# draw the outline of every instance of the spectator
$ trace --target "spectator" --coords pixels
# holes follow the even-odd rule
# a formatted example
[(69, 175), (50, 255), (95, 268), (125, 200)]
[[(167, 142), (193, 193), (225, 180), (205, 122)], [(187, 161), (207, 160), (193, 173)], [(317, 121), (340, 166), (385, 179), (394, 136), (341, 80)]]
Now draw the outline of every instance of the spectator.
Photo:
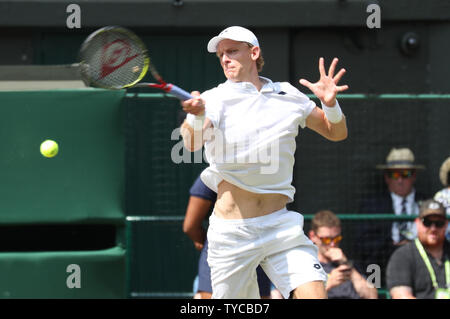
[[(450, 187), (449, 183), (450, 179), (450, 156), (442, 164), (440, 169), (439, 176), (444, 188), (436, 193), (434, 197), (435, 200), (443, 204), (444, 208), (446, 208), (446, 212), (447, 216), (450, 216)], [(447, 240), (450, 240), (450, 224), (447, 229), (446, 234)]]
[[(217, 198), (217, 194), (206, 186), (198, 176), (190, 190), (190, 196), (183, 226), (183, 230), (193, 242), (196, 249), (201, 251), (199, 260), (198, 277), (198, 283), (195, 285), (196, 289), (194, 298), (199, 299), (210, 299), (212, 294), (210, 267), (207, 262), (207, 258), (208, 242), (206, 236), (206, 231), (203, 226), (203, 222), (209, 214)], [(264, 298), (270, 298), (270, 281), (260, 266), (257, 269), (257, 278), (260, 294)]]
[(418, 231), (418, 237), (412, 242), (410, 242), (397, 249), (390, 258), (387, 269), (387, 286), (393, 299), (401, 299), (405, 298), (418, 299), (450, 299), (450, 242), (445, 239), (445, 231), (448, 224), (446, 217), (445, 210), (441, 203), (434, 200), (427, 200), (421, 204), (419, 217), (414, 220)]
[[(377, 165), (376, 168), (383, 171), (385, 184), (387, 185), (387, 191), (366, 200), (361, 203), (359, 211), (360, 214), (384, 214), (400, 216), (411, 216), (418, 215), (418, 201), (425, 199), (426, 197), (415, 190), (414, 186), (416, 181), (417, 170), (424, 169), (424, 166), (416, 164), (413, 152), (407, 148), (393, 148), (389, 153), (386, 159), (386, 163), (382, 165)], [(382, 268), (382, 273), (389, 257), (395, 248), (412, 240), (416, 237), (417, 232), (414, 222), (401, 221), (391, 222), (383, 222), (376, 221), (361, 223), (358, 227), (358, 237), (362, 239), (356, 243), (356, 248), (360, 261), (363, 266), (367, 266), (371, 264), (377, 264)]]
[(374, 286), (367, 282), (366, 278), (357, 270), (347, 258), (343, 251), (339, 246), (339, 244), (343, 237), (341, 231), (341, 223), (339, 218), (332, 212), (328, 210), (324, 210), (316, 213), (312, 221), (309, 237), (315, 243), (319, 250), (318, 256), (321, 264), (328, 275), (328, 279), (326, 287), (329, 298), (352, 299), (376, 299), (378, 295), (377, 290)]

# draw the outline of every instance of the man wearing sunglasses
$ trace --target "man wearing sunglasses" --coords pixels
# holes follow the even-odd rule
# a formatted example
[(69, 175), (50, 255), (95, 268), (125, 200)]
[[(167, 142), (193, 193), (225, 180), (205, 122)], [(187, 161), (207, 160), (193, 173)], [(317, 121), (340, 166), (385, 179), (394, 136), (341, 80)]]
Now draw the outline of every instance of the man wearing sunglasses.
[(426, 200), (420, 207), (420, 214), (415, 220), (418, 233), (418, 237), (413, 241), (406, 244), (396, 250), (389, 259), (387, 270), (387, 286), (393, 299), (415, 298), (422, 299), (450, 299), (450, 244), (445, 238), (445, 233), (448, 223), (443, 205), (435, 200)]
[(319, 260), (323, 268), (328, 274), (328, 279), (326, 289), (328, 294), (328, 298), (351, 299), (359, 299), (363, 298), (370, 299), (376, 299), (378, 295), (376, 288), (372, 285), (359, 273), (348, 259), (339, 245), (343, 237), (341, 233), (341, 223), (339, 218), (332, 212), (328, 210), (324, 210), (316, 213), (311, 223), (311, 229), (309, 233), (310, 239), (315, 243), (319, 250), (318, 255)]
[[(397, 149), (393, 148), (388, 156), (385, 165), (378, 165), (377, 168), (383, 170), (385, 182), (389, 191), (392, 204), (392, 209), (395, 215), (418, 215), (418, 209), (417, 201), (426, 198), (417, 198), (414, 186), (416, 181), (417, 170), (424, 169), (424, 165), (418, 165), (414, 163), (415, 160), (413, 152), (407, 148), (401, 148)], [(394, 245), (401, 245), (413, 239), (416, 235), (416, 231), (414, 223), (402, 222), (396, 222), (392, 224), (391, 234), (392, 240)], [(388, 210), (383, 213), (389, 213)]]
[[(415, 157), (412, 151), (408, 148), (393, 148), (389, 153), (384, 164), (377, 165), (376, 168), (383, 172), (383, 178), (386, 185), (386, 190), (374, 196), (364, 200), (360, 205), (359, 214), (368, 214), (406, 216), (417, 216), (419, 212), (418, 201), (424, 200), (428, 197), (416, 191), (415, 186), (417, 171), (426, 168), (415, 163)], [(417, 233), (415, 223), (411, 221), (397, 220), (399, 221), (384, 220), (375, 220), (371, 222), (364, 221), (358, 225), (357, 232), (357, 237), (362, 239), (356, 243), (356, 248), (358, 252), (358, 258), (362, 266), (367, 266), (371, 264), (378, 264), (382, 269), (382, 275), (389, 257), (396, 248), (414, 239)]]

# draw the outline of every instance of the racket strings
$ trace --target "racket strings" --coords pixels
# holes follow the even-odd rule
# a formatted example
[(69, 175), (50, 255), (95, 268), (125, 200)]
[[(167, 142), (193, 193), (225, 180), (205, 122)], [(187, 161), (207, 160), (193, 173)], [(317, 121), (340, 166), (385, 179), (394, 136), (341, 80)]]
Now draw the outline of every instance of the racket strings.
[(145, 74), (148, 62), (148, 58), (145, 49), (123, 30), (112, 29), (96, 33), (84, 43), (81, 53), (82, 57), (81, 71), (88, 85), (93, 86), (118, 89), (130, 86), (142, 79)]

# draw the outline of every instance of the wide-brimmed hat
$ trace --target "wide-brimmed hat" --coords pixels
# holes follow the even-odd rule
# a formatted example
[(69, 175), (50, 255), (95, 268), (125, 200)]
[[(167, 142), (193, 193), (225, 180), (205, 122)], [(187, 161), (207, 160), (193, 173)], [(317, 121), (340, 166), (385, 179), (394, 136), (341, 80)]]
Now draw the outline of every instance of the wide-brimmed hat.
[(448, 179), (448, 175), (450, 171), (450, 157), (448, 157), (443, 163), (440, 168), (439, 176), (441, 181), (444, 186), (448, 186), (450, 181)]
[(415, 158), (413, 153), (410, 149), (406, 148), (393, 148), (389, 153), (386, 159), (386, 164), (381, 164), (376, 166), (377, 169), (385, 169), (383, 170), (390, 169), (425, 169), (425, 166), (421, 165), (415, 164)]

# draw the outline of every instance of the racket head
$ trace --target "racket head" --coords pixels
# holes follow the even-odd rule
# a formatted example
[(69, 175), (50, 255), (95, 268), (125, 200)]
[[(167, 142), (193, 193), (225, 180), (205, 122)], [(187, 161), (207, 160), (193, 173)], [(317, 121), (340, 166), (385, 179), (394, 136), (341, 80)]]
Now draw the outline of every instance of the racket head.
[(121, 89), (133, 86), (143, 79), (149, 69), (150, 61), (146, 47), (142, 41), (131, 31), (125, 28), (117, 26), (108, 26), (97, 30), (88, 36), (81, 46), (80, 53), (80, 69), (83, 80), (87, 86), (91, 86), (112, 89)]

